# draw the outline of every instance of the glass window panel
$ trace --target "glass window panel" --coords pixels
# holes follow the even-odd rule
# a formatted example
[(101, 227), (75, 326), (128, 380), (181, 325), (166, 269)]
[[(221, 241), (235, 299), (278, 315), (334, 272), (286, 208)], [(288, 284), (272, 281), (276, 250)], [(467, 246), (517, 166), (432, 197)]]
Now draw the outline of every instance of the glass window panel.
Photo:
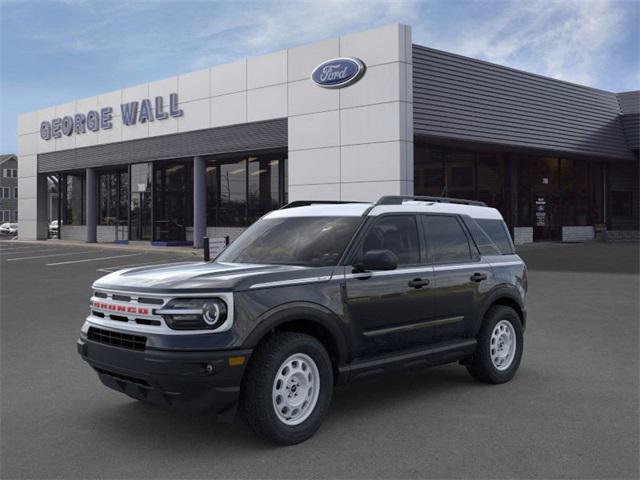
[(131, 180), (130, 184), (131, 188), (131, 192), (150, 192), (151, 186), (152, 173), (151, 164), (147, 163), (137, 164), (131, 165)]
[(377, 221), (375, 224), (367, 233), (363, 241), (361, 249), (361, 255), (371, 250), (378, 250), (382, 249), (391, 251), (397, 256), (399, 265), (403, 265), (416, 264), (420, 262), (419, 243), (416, 221), (414, 216), (390, 216)]
[(155, 164), (154, 205), (154, 240), (163, 241), (186, 241), (186, 228), (192, 225), (192, 196), (191, 187), (192, 181), (191, 176), (191, 162), (174, 161)]
[(264, 214), (279, 207), (280, 190), (279, 167), (279, 160), (276, 158), (266, 157), (249, 157), (248, 162), (249, 169), (248, 172), (248, 201), (249, 215), (248, 222), (252, 223)]
[(488, 236), (499, 249), (502, 254), (510, 254), (514, 253), (510, 236), (503, 221), (491, 219), (477, 219), (477, 222)]
[(218, 219), (218, 226), (246, 226), (247, 189), (247, 160), (243, 159), (232, 163), (219, 165), (220, 173), (220, 193)]
[(108, 212), (109, 202), (109, 194), (108, 183), (109, 175), (105, 174), (101, 174), (99, 177), (99, 186), (98, 184), (99, 192), (99, 224), (104, 225), (108, 224), (109, 210)]
[(65, 197), (64, 208), (64, 224), (71, 225), (84, 225), (84, 213), (83, 209), (84, 201), (84, 176), (75, 174), (68, 174), (64, 176), (65, 189), (64, 192)]
[(592, 225), (589, 215), (588, 181), (588, 162), (583, 160), (584, 161), (576, 161), (574, 166), (575, 186), (575, 225), (580, 226)]
[(119, 173), (119, 183), (118, 187), (119, 189), (118, 212), (118, 222), (121, 224), (125, 224), (128, 222), (129, 208), (129, 175), (127, 171)]
[(525, 156), (524, 158), (517, 157), (512, 157), (517, 171), (517, 221), (516, 226), (523, 227), (527, 227), (532, 225), (531, 220), (531, 214), (532, 210), (531, 201), (532, 196), (531, 183), (531, 169), (532, 157)]
[(219, 168), (214, 162), (209, 162), (206, 168), (206, 177), (207, 201), (207, 226), (215, 226), (218, 224), (219, 198)]
[(443, 194), (444, 186), (444, 178), (443, 153), (441, 149), (418, 143), (416, 143), (414, 154), (414, 190), (416, 195), (439, 196)]
[(430, 258), (433, 263), (449, 263), (462, 262), (471, 260), (471, 252), (469, 242), (465, 233), (457, 219), (451, 216), (426, 216), (422, 216), (423, 223), (427, 237), (427, 241), (430, 252)]
[(489, 206), (496, 208), (502, 213), (503, 217), (507, 218), (506, 206), (504, 188), (505, 169), (503, 160), (499, 154), (486, 154), (482, 153), (477, 155), (477, 199), (484, 202)]
[(603, 181), (603, 165), (599, 162), (589, 162), (589, 215), (592, 224), (604, 224), (605, 222), (603, 208), (603, 194), (604, 190)]
[(467, 199), (475, 199), (475, 154), (467, 152), (447, 152), (445, 156), (445, 168), (446, 196)]

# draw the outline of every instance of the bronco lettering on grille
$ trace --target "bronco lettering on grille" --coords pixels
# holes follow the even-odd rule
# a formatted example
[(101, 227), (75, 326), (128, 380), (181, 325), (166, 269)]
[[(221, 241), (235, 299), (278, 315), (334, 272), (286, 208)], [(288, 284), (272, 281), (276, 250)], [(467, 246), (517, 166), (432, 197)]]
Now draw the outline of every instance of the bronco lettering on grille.
[(90, 301), (90, 306), (100, 309), (114, 312), (118, 312), (132, 314), (145, 315), (149, 315), (150, 312), (148, 308), (131, 306), (121, 305), (117, 305), (103, 302), (99, 301)]

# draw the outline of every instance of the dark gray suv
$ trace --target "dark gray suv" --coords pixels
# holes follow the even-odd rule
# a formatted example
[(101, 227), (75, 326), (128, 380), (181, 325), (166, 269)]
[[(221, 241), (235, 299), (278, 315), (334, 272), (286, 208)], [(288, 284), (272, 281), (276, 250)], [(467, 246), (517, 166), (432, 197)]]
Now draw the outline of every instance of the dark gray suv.
[(511, 238), (499, 212), (480, 203), (439, 197), (383, 197), (377, 203), (295, 202), (262, 217), (213, 261), (133, 268), (112, 273), (94, 282), (90, 310), (78, 340), (78, 350), (105, 385), (137, 399), (185, 410), (218, 414), (232, 419), (238, 406), (244, 418), (258, 435), (281, 444), (296, 444), (315, 434), (327, 412), (335, 385), (398, 369), (461, 362), (476, 379), (490, 383), (508, 382), (515, 374), (521, 361), (526, 314), (527, 273), (524, 263), (515, 253)]

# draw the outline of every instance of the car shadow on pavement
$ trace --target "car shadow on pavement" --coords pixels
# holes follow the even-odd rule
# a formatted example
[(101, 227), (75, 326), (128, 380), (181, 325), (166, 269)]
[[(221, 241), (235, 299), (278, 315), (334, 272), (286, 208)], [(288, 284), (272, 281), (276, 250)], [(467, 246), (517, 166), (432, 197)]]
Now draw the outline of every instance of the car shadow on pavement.
[[(351, 423), (369, 422), (386, 412), (391, 416), (400, 408), (425, 408), (425, 404), (441, 402), (443, 395), (454, 399), (473, 395), (477, 388), (491, 388), (472, 379), (462, 366), (452, 364), (445, 366), (413, 370), (384, 375), (336, 387), (329, 412), (320, 433), (338, 427), (344, 429)], [(91, 424), (84, 427), (117, 437), (116, 441), (134, 445), (144, 444), (152, 448), (157, 438), (171, 438), (172, 452), (188, 454), (193, 451), (192, 444), (203, 444), (209, 447), (242, 443), (244, 449), (268, 450), (280, 447), (258, 439), (237, 415), (232, 424), (222, 422), (211, 416), (183, 414), (151, 404), (126, 399), (121, 403), (104, 408), (84, 420)]]
[(615, 273), (638, 274), (640, 270), (640, 243), (625, 243), (611, 244), (599, 242), (586, 242), (584, 243), (540, 243), (524, 245), (517, 248), (517, 252), (524, 260), (529, 270), (580, 272), (603, 273)]

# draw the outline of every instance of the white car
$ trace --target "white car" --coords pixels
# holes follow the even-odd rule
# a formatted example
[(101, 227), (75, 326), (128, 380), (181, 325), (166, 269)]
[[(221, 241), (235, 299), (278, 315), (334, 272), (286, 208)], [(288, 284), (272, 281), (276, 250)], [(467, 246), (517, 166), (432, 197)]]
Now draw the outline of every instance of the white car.
[(50, 222), (49, 227), (49, 238), (58, 238), (59, 230), (59, 222), (58, 220), (54, 220)]
[(16, 223), (5, 223), (1, 225), (0, 226), (0, 233), (7, 235), (17, 235), (18, 231), (18, 224)]

